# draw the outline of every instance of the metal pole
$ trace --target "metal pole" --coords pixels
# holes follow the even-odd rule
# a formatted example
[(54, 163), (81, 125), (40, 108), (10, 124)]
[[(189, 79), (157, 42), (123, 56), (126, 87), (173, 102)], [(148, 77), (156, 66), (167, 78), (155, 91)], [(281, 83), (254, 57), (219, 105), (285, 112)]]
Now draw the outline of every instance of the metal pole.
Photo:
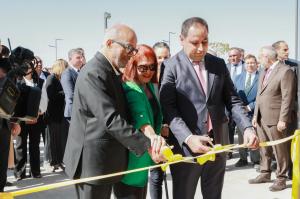
[(55, 48), (55, 60), (57, 60), (57, 56), (58, 52), (57, 54), (58, 50), (58, 41), (60, 40), (64, 40), (62, 39), (55, 39), (55, 45), (47, 45), (50, 47)]
[(169, 43), (168, 41), (170, 50), (171, 52), (171, 44), (170, 35), (172, 34), (176, 34), (173, 32), (169, 32), (169, 41), (168, 39)]
[(55, 39), (55, 47), (56, 59), (57, 61), (57, 39)]
[(107, 12), (104, 12), (104, 32), (108, 27), (108, 19), (112, 18), (111, 17), (111, 14)]

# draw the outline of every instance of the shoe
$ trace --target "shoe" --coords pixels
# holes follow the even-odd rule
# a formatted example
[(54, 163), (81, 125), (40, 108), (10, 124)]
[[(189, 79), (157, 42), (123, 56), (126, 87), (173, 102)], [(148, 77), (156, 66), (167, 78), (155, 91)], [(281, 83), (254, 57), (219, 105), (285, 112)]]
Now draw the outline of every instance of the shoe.
[(40, 174), (32, 174), (30, 175), (34, 178), (42, 178), (42, 175)]
[(247, 160), (239, 159), (238, 162), (235, 163), (235, 167), (243, 167), (248, 165), (248, 161)]
[(269, 187), (269, 190), (273, 192), (280, 191), (286, 188), (286, 182), (287, 181), (283, 180), (276, 179), (272, 186)]
[(14, 186), (13, 183), (7, 181), (5, 185), (6, 186)]
[(228, 152), (227, 155), (227, 160), (232, 159), (233, 155), (232, 156), (232, 152)]
[(26, 175), (22, 174), (24, 175), (20, 175), (14, 174), (16, 181), (19, 181), (26, 178)]
[(248, 183), (251, 184), (257, 184), (271, 182), (270, 175), (271, 174), (261, 174), (256, 177), (256, 178), (248, 180)]

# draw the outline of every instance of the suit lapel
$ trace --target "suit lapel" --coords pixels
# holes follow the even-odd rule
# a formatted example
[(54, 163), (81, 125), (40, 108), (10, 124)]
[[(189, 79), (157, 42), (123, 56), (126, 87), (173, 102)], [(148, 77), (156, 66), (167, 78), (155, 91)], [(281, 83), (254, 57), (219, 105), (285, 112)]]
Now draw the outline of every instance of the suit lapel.
[[(263, 86), (260, 93), (261, 93), (265, 90), (268, 85), (276, 75), (278, 71), (278, 69), (280, 66), (278, 63), (273, 70), (272, 70), (270, 75), (265, 85), (261, 84)], [(262, 82), (263, 84), (263, 79), (265, 78), (262, 78)]]
[(193, 81), (196, 86), (197, 84), (197, 87), (200, 91), (202, 94), (201, 96), (205, 96), (205, 94), (201, 85), (200, 81), (192, 64), (189, 59), (186, 55), (183, 50), (182, 50), (180, 54), (181, 62), (182, 62), (182, 66), (186, 67), (185, 69), (187, 70), (190, 75), (190, 77), (188, 74), (186, 78), (191, 78)]
[(207, 79), (207, 90), (206, 101), (208, 100), (211, 92), (215, 77), (215, 73), (211, 72), (212, 70), (213, 65), (210, 63), (209, 56), (207, 53), (204, 58), (205, 62), (205, 67), (207, 71), (208, 76)]

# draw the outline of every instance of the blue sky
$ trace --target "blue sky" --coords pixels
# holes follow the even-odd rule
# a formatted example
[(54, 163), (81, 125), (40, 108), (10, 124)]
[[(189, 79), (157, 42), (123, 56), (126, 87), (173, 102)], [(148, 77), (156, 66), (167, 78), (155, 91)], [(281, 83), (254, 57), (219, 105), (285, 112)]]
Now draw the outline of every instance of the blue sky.
[(123, 23), (129, 25), (137, 32), (138, 42), (153, 45), (156, 41), (168, 40), (168, 32), (176, 32), (171, 37), (171, 51), (173, 55), (180, 50), (179, 35), (182, 22), (187, 18), (194, 16), (198, 16), (207, 20), (210, 29), (209, 38), (210, 42), (225, 42), (233, 46), (243, 47), (246, 52), (256, 54), (261, 46), (268, 45), (278, 40), (286, 40), (290, 47), (290, 57), (295, 58), (295, 10), (296, 0), (253, 0), (249, 1), (243, 0), (187, 0), (183, 1), (159, 0), (146, 1), (142, 0), (129, 0), (125, 1), (119, 0), (87, 0), (83, 1), (57, 0), (28, 0), (24, 1), (18, 0), (0, 0), (2, 18), (6, 16), (0, 23), (0, 38), (3, 44), (7, 45), (7, 38), (10, 37), (13, 48), (20, 45), (31, 49), (44, 60), (45, 65), (51, 66), (55, 59), (55, 49), (47, 45), (54, 45), (54, 38), (60, 38), (64, 40), (58, 42), (58, 58), (67, 58), (67, 51), (72, 48), (80, 47), (85, 48), (87, 59), (90, 59), (100, 47), (104, 31), (104, 19), (103, 15), (106, 10), (113, 16), (108, 21), (108, 26), (117, 23)]

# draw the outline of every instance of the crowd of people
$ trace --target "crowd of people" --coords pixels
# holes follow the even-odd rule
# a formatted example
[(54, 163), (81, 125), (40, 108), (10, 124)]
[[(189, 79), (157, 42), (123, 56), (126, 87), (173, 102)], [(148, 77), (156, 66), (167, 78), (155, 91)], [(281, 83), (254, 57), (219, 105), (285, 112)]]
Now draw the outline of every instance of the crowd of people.
[[(258, 142), (277, 140), (288, 136), (295, 130), (297, 121), (296, 113), (297, 103), (296, 86), (297, 62), (289, 59), (288, 45), (283, 41), (276, 42), (272, 45), (262, 47), (257, 58), (251, 54), (246, 54), (242, 48), (233, 47), (228, 51), (228, 64), (209, 49), (208, 37), (209, 29), (206, 20), (193, 16), (182, 23), (180, 39), (183, 50), (171, 57), (169, 46), (163, 42), (154, 43), (153, 47), (145, 44), (139, 44), (134, 30), (126, 25), (118, 24), (106, 30), (101, 47), (94, 57), (87, 62), (83, 48), (70, 49), (67, 60), (59, 59), (52, 65), (50, 73), (44, 69), (42, 59), (36, 55), (34, 67), (35, 71), (28, 70), (22, 80), (29, 86), (40, 88), (42, 92), (38, 117), (32, 121), (17, 123), (10, 123), (4, 120), (2, 127), (5, 131), (4, 141), (0, 138), (0, 147), (5, 147), (5, 156), (1, 156), (1, 177), (5, 177), (1, 182), (0, 192), (4, 189), (7, 175), (2, 171), (8, 168), (9, 145), (12, 145), (9, 130), (16, 140), (14, 173), (17, 181), (26, 178), (27, 144), (29, 148), (30, 175), (34, 178), (41, 178), (40, 165), (40, 151), (39, 147), (41, 134), (45, 145), (44, 167), (54, 172), (59, 169), (64, 170), (70, 178), (75, 179), (96, 176), (144, 167), (165, 161), (162, 150), (172, 144), (173, 152), (188, 156), (193, 156), (211, 151), (212, 145), (234, 143), (234, 134), (238, 134), (238, 142), (247, 146), (239, 150), (240, 159), (234, 166), (241, 167), (248, 165), (248, 151), (253, 165), (260, 173), (256, 178), (248, 180), (250, 184), (271, 182), (272, 163), (276, 162), (276, 178), (269, 191), (279, 191), (285, 189), (287, 178), (292, 176), (292, 166), (287, 143), (258, 149)], [(165, 174), (160, 168), (149, 171), (144, 171), (75, 185), (77, 197), (85, 199), (100, 198), (110, 198), (112, 191), (117, 199), (146, 199), (148, 180), (151, 199), (162, 199), (162, 185)], [(173, 199), (193, 199), (200, 179), (203, 199), (221, 199), (225, 171), (226, 159), (232, 158), (232, 153), (216, 155), (216, 160), (200, 165), (183, 162), (170, 166), (173, 186)], [(5, 70), (5, 65), (0, 63), (0, 73)], [(38, 76), (37, 81), (32, 77), (35, 72)]]

